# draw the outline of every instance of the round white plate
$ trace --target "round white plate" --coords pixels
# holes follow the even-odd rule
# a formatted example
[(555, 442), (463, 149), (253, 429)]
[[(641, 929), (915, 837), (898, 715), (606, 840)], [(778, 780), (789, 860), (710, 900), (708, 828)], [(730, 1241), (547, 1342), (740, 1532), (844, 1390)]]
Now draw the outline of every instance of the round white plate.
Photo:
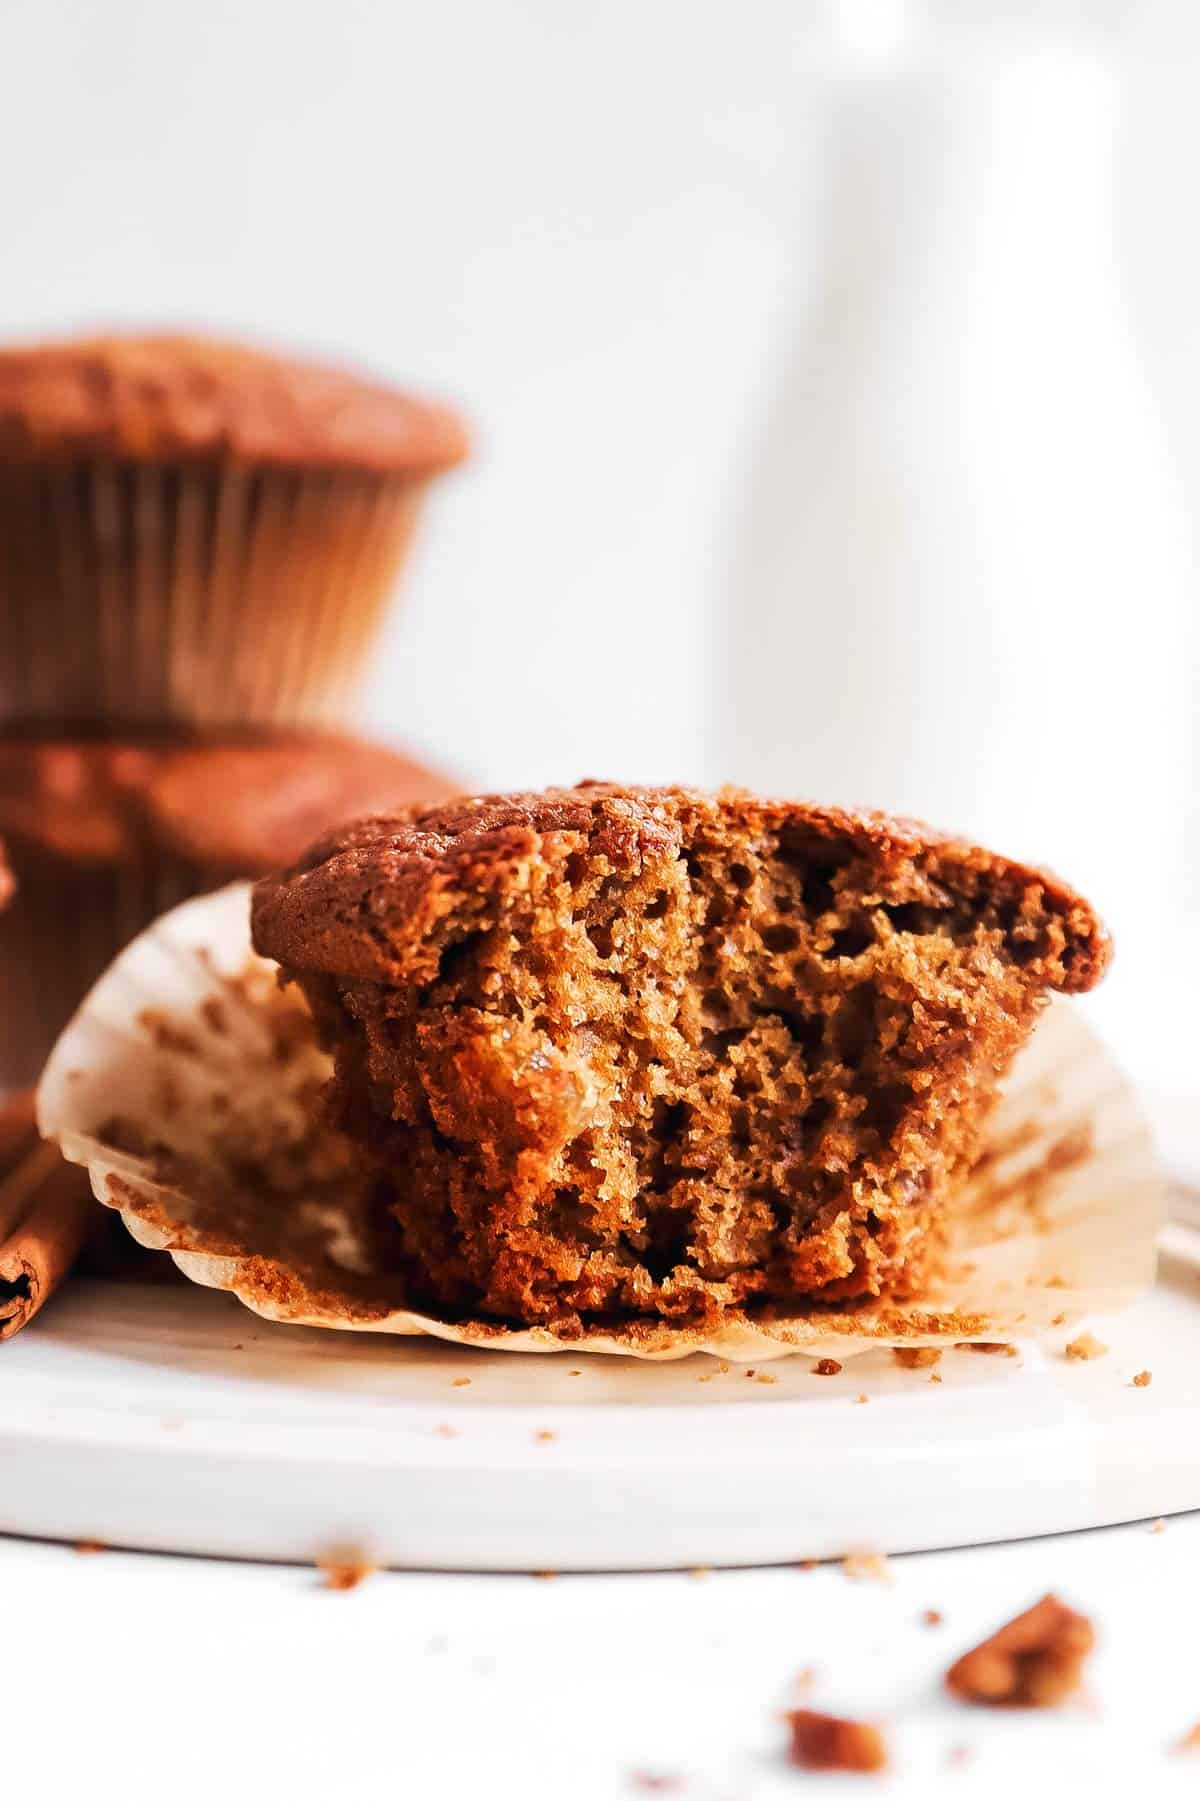
[[(76, 1283), (0, 1355), (0, 1531), (161, 1550), (305, 1561), (340, 1552), (395, 1566), (500, 1570), (577, 1570), (750, 1564), (940, 1547), (1091, 1527), (1200, 1507), (1195, 1421), (1200, 1404), (1200, 1236), (1178, 1225), (1167, 1230), (1158, 1286), (1131, 1310), (1091, 1327), (1110, 1349), (1094, 1362), (1069, 1362), (1058, 1348), (1022, 1348), (1018, 1359), (950, 1349), (933, 1372), (900, 1368), (888, 1351), (855, 1358), (833, 1377), (794, 1357), (755, 1374), (701, 1357), (656, 1366), (621, 1358), (535, 1358), (273, 1325), (248, 1315), (232, 1296), (199, 1290)], [(1131, 1384), (1147, 1368), (1151, 1386)]]

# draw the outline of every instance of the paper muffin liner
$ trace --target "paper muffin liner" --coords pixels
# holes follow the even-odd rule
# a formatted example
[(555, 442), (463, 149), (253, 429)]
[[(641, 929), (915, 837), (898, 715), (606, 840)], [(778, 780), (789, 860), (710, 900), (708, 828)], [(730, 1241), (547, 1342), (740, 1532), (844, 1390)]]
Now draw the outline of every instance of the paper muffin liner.
[(1150, 1135), (1134, 1096), (1102, 1045), (1066, 1003), (1053, 1003), (1008, 1077), (976, 1172), (955, 1209), (944, 1276), (915, 1301), (817, 1308), (790, 1316), (766, 1309), (749, 1312), (711, 1334), (644, 1320), (564, 1339), (546, 1328), (508, 1329), (490, 1321), (446, 1321), (405, 1307), (402, 1280), (379, 1266), (366, 1182), (348, 1143), (315, 1121), (314, 1099), (331, 1070), (301, 999), (249, 947), (247, 887), (239, 884), (178, 907), (137, 938), (100, 980), (56, 1045), (38, 1092), (39, 1125), (69, 1159), (87, 1166), (97, 1198), (119, 1211), (140, 1244), (165, 1250), (192, 1281), (229, 1291), (266, 1318), (318, 1327), (431, 1336), (492, 1349), (618, 1353), (663, 1360), (702, 1351), (737, 1361), (763, 1362), (794, 1352), (840, 1358), (874, 1347), (1025, 1338), (1131, 1301), (1152, 1279), (1165, 1198)]
[(346, 717), (419, 514), (428, 478), (363, 473), (228, 469), (170, 464), (98, 461), (53, 468), (10, 467), (0, 472), (0, 721), (60, 719), (120, 726), (170, 723), (228, 726), (324, 724)]

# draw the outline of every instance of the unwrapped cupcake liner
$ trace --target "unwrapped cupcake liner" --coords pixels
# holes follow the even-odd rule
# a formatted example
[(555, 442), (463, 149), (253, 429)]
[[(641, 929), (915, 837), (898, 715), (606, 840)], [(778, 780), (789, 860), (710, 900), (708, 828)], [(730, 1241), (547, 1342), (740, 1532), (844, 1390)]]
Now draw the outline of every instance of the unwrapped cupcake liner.
[(320, 1327), (434, 1337), (494, 1349), (618, 1353), (663, 1360), (700, 1352), (755, 1364), (793, 1353), (840, 1359), (873, 1348), (1029, 1338), (1131, 1301), (1152, 1281), (1165, 1195), (1150, 1136), (1135, 1096), (1101, 1043), (1066, 1002), (1054, 1002), (1008, 1075), (975, 1173), (954, 1208), (944, 1272), (925, 1294), (910, 1300), (811, 1309), (788, 1316), (767, 1308), (747, 1312), (710, 1333), (649, 1320), (562, 1337), (543, 1327), (515, 1330), (487, 1320), (444, 1320), (406, 1307), (402, 1279), (380, 1264), (368, 1180), (348, 1143), (323, 1123), (316, 1099), (331, 1070), (302, 1001), (249, 946), (248, 887), (240, 884), (180, 906), (141, 934), (99, 981), (56, 1045), (37, 1096), (40, 1128), (70, 1160), (87, 1166), (97, 1198), (120, 1212), (139, 1243), (166, 1251), (193, 1282), (228, 1291), (267, 1319)]
[(11, 466), (0, 472), (0, 721), (65, 720), (123, 727), (171, 722), (210, 726), (323, 724), (342, 719), (356, 690), (419, 514), (428, 478), (355, 472), (305, 472), (97, 460), (58, 467)]

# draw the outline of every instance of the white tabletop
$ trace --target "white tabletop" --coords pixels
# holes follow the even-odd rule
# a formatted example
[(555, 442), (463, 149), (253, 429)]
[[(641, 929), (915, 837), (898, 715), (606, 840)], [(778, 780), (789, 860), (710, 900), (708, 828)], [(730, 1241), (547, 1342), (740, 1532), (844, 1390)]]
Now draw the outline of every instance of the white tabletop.
[[(886, 1781), (862, 1779), (862, 1791), (923, 1798), (1053, 1793), (1193, 1794), (1200, 1779), (1200, 1753), (1171, 1755), (1171, 1744), (1200, 1717), (1192, 1625), (1200, 1568), (1200, 1514), (1168, 1521), (1000, 1546), (893, 1559), (888, 1583), (850, 1580), (838, 1566), (703, 1574), (556, 1577), (377, 1574), (351, 1593), (327, 1592), (312, 1569), (109, 1552), (87, 1556), (64, 1546), (0, 1538), (5, 1792), (17, 1795), (121, 1792), (124, 1797), (261, 1797), (457, 1796), (585, 1801), (654, 1791), (645, 1778), (675, 1777), (688, 1801), (774, 1801), (818, 1781), (786, 1767), (779, 1711), (797, 1703), (797, 1673), (816, 1668), (804, 1702), (886, 1722), (894, 1766)], [(943, 1698), (939, 1676), (954, 1655), (1050, 1588), (1091, 1615), (1100, 1633), (1084, 1700), (1056, 1714), (987, 1713)], [(929, 1606), (945, 1613), (940, 1628), (920, 1623)], [(860, 1790), (848, 1777), (832, 1783), (838, 1795)]]

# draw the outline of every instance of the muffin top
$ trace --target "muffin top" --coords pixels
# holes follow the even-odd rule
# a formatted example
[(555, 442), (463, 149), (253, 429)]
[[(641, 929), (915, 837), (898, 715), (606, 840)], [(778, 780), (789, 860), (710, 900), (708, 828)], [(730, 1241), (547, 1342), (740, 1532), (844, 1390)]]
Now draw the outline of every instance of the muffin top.
[(669, 851), (686, 859), (696, 842), (727, 842), (744, 835), (778, 840), (788, 854), (824, 871), (827, 878), (851, 864), (869, 866), (880, 896), (923, 894), (942, 906), (992, 895), (998, 909), (1019, 913), (1031, 896), (1061, 919), (1070, 947), (1060, 983), (1067, 991), (1086, 991), (1103, 975), (1112, 954), (1108, 932), (1090, 905), (1052, 872), (1010, 860), (913, 820), (878, 812), (763, 799), (734, 788), (713, 794), (682, 787), (635, 787), (588, 781), (573, 788), (453, 799), (353, 821), (314, 844), (294, 866), (257, 883), (253, 912), (255, 948), (293, 971), (394, 980), (415, 948), (464, 893), (476, 897), (526, 882), (537, 866), (556, 867), (573, 841), (602, 856), (617, 878), (637, 868), (643, 855)]
[(465, 426), (455, 412), (338, 365), (289, 357), (242, 344), (201, 337), (149, 334), (72, 338), (0, 350), (0, 460), (32, 462), (101, 456), (142, 461), (178, 460), (282, 468), (432, 474), (462, 460), (469, 446)]
[[(0, 829), (20, 866), (23, 857), (39, 854), (85, 867), (133, 864), (171, 855), (211, 871), (215, 880), (263, 873), (295, 858), (316, 833), (352, 813), (444, 798), (454, 792), (454, 782), (386, 746), (331, 734), (299, 733), (258, 738), (179, 737), (171, 741), (21, 738), (0, 741)], [(0, 874), (0, 894), (9, 877)]]

